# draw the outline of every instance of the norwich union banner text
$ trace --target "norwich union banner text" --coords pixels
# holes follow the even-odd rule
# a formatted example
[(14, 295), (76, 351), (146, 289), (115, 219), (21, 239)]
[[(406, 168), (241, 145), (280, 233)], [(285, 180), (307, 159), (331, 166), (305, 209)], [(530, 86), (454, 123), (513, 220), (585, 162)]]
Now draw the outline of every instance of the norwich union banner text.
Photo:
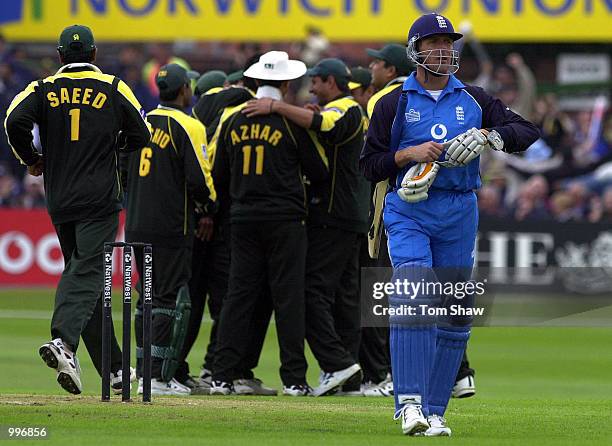
[(404, 41), (409, 25), (420, 14), (433, 11), (446, 15), (457, 25), (464, 20), (469, 20), (481, 40), (527, 42), (564, 41), (601, 42), (612, 41), (612, 0), (2, 0), (0, 11), (0, 29), (11, 40), (55, 40), (63, 27), (76, 23), (89, 25), (94, 31), (97, 39), (110, 41), (195, 39), (206, 40), (293, 40), (304, 38), (306, 26), (313, 25), (321, 29), (332, 40), (359, 40)]

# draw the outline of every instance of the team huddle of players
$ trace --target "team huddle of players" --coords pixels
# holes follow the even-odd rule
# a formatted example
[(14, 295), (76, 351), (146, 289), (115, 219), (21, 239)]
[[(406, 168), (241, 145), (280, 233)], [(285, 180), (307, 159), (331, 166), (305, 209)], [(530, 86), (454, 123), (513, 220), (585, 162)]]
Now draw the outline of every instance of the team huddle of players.
[[(199, 216), (194, 243), (192, 277), (189, 283), (192, 308), (179, 368), (174, 376), (174, 391), (195, 394), (277, 394), (253, 376), (272, 313), (275, 319), (281, 358), (280, 372), (284, 394), (300, 396), (335, 393), (357, 395), (391, 395), (387, 335), (372, 330), (375, 338), (361, 342), (359, 279), (359, 267), (367, 257), (366, 238), (372, 186), (359, 172), (358, 163), (367, 125), (366, 103), (374, 91), (369, 71), (359, 68), (351, 70), (339, 59), (324, 59), (308, 71), (316, 101), (303, 109), (283, 102), (290, 81), (308, 74), (305, 65), (281, 52), (271, 52), (251, 60), (238, 84), (230, 85), (218, 70), (203, 74), (196, 84), (197, 102), (191, 114), (205, 126), (208, 137), (206, 153), (217, 198), (214, 213), (207, 212)], [(191, 379), (185, 359), (197, 335), (207, 295), (213, 323), (211, 338), (199, 378)], [(306, 381), (305, 339), (323, 371), (318, 386), (313, 390)], [(401, 70), (388, 63), (386, 77), (380, 80), (382, 88), (393, 79), (399, 85), (410, 69), (403, 48), (397, 44), (396, 52), (401, 52)]]
[[(124, 188), (127, 194), (126, 241), (153, 244), (152, 395), (231, 394), (277, 395), (254, 375), (270, 320), (274, 313), (280, 354), (282, 394), (293, 396), (353, 395), (394, 396), (396, 416), (405, 435), (448, 436), (452, 433), (444, 418), (450, 396), (474, 395), (473, 373), (464, 354), (473, 322), (467, 311), (456, 317), (390, 315), (388, 329), (360, 328), (359, 266), (392, 264), (394, 279), (420, 281), (437, 267), (449, 269), (453, 283), (470, 281), (478, 221), (475, 190), (480, 187), (479, 155), (486, 150), (523, 151), (538, 138), (538, 129), (481, 89), (463, 83), (453, 75), (460, 68), (454, 42), (462, 37), (446, 17), (433, 13), (418, 17), (410, 28), (407, 47), (392, 44), (367, 53), (373, 58), (369, 71), (358, 67), (351, 70), (339, 59), (323, 59), (310, 69), (284, 52), (271, 51), (250, 62), (234, 86), (218, 71), (198, 75), (175, 63), (162, 66), (156, 76), (160, 105), (142, 118), (139, 103), (125, 83), (94, 66), (96, 49), (91, 29), (75, 24), (61, 33), (58, 50), (63, 66), (55, 75), (32, 83), (11, 102), (5, 125), (11, 147), (32, 175), (44, 175), (47, 204), (66, 264), (57, 288), (50, 340), (38, 350), (46, 365), (57, 371), (57, 382), (74, 395), (83, 390), (76, 352), (82, 338), (100, 374), (102, 254), (104, 243), (115, 239)], [(200, 376), (192, 379), (186, 359), (198, 334), (206, 300), (214, 323)], [(284, 101), (290, 82), (308, 75), (315, 102), (299, 108)], [(113, 337), (111, 348), (111, 384), (115, 392), (122, 392), (121, 350)], [(314, 390), (306, 381), (306, 341), (322, 372)], [(143, 308), (139, 300), (136, 313), (137, 369), (132, 377), (141, 376)], [(454, 300), (419, 294), (413, 303), (443, 307)], [(32, 131), (37, 123), (43, 152), (34, 149)], [(378, 243), (387, 236), (388, 259), (379, 254)], [(186, 113), (193, 100), (192, 81), (198, 77), (192, 116)], [(393, 294), (388, 302), (397, 308), (406, 301)], [(465, 309), (473, 306), (473, 294), (460, 300)], [(137, 269), (142, 270), (142, 256), (136, 255)], [(411, 60), (417, 70), (408, 76)]]

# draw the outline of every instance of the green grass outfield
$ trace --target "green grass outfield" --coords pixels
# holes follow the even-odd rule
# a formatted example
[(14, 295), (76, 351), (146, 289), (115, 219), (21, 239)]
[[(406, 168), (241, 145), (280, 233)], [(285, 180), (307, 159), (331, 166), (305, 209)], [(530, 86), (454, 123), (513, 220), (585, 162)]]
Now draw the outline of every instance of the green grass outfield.
[[(84, 349), (80, 353), (83, 372), (84, 395), (77, 397), (68, 396), (56, 383), (54, 373), (43, 364), (37, 354), (38, 346), (49, 339), (49, 321), (52, 305), (52, 290), (0, 290), (0, 410), (1, 442), (8, 426), (46, 426), (50, 436), (43, 444), (107, 444), (185, 445), (189, 444), (234, 445), (376, 445), (441, 442), (466, 445), (547, 444), (612, 444), (612, 328), (475, 328), (470, 343), (470, 359), (477, 371), (477, 397), (451, 401), (447, 415), (453, 434), (452, 438), (407, 438), (402, 436), (398, 422), (392, 421), (393, 403), (391, 398), (299, 398), (217, 397), (155, 398), (152, 405), (99, 402), (100, 382)], [(257, 373), (266, 383), (280, 387), (275, 333), (271, 327)], [(190, 358), (193, 371), (198, 370), (210, 324), (204, 322), (202, 334)], [(309, 381), (316, 384), (318, 369), (311, 360)]]

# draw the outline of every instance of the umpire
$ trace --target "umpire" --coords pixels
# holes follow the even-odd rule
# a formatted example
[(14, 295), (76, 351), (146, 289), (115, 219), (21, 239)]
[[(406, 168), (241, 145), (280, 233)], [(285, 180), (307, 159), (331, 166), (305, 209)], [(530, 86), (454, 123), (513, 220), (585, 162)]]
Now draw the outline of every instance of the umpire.
[[(76, 355), (81, 336), (97, 370), (101, 374), (101, 307), (103, 244), (115, 240), (122, 199), (121, 184), (117, 181), (118, 133), (122, 132), (125, 151), (137, 150), (149, 141), (150, 133), (141, 115), (141, 107), (128, 86), (116, 77), (103, 73), (95, 66), (96, 48), (91, 30), (87, 26), (75, 25), (63, 30), (60, 36), (58, 50), (62, 66), (55, 75), (31, 83), (15, 97), (8, 110), (5, 125), (9, 142), (15, 154), (34, 177), (43, 174), (48, 210), (59, 240), (65, 263), (65, 267), (56, 291), (54, 312), (51, 323), (52, 340), (40, 347), (39, 352), (46, 364), (57, 371), (57, 381), (67, 392), (81, 394), (80, 369)], [(121, 393), (121, 352), (114, 336), (111, 351), (112, 389)], [(39, 125), (42, 155), (33, 148), (32, 132), (34, 123)]]
[[(324, 161), (307, 132), (277, 114), (251, 119), (239, 112), (245, 105), (239, 107), (221, 126), (213, 172), (219, 190), (229, 189), (231, 200), (231, 258), (228, 296), (223, 305), (218, 334), (218, 346), (214, 360), (211, 394), (227, 395), (231, 393), (249, 342), (250, 327), (258, 300), (269, 287), (274, 308), (281, 359), (280, 373), (286, 395), (307, 396), (311, 390), (306, 381), (306, 360), (304, 356), (304, 281), (306, 250), (306, 199), (302, 171), (313, 181), (320, 181), (328, 175)], [(260, 60), (245, 72), (246, 76), (257, 79), (258, 85), (257, 95), (280, 103), (288, 88), (290, 80), (300, 78), (307, 70), (302, 62), (289, 60), (285, 52), (272, 51), (263, 55)]]
[[(131, 155), (128, 165), (128, 203), (126, 229), (126, 240), (152, 243), (154, 253), (153, 274), (155, 278), (153, 292), (152, 351), (153, 358), (151, 392), (158, 395), (189, 395), (191, 390), (174, 379), (189, 317), (190, 302), (187, 284), (191, 275), (191, 250), (195, 228), (194, 210), (196, 203), (212, 212), (216, 204), (216, 194), (210, 173), (210, 165), (206, 156), (206, 140), (205, 129), (201, 123), (182, 111), (190, 105), (192, 96), (191, 81), (198, 73), (187, 71), (179, 64), (169, 64), (161, 67), (156, 77), (156, 83), (159, 90), (161, 104), (147, 115), (147, 121), (151, 126), (153, 135), (149, 144), (138, 153)], [(136, 316), (137, 334), (141, 333), (142, 315), (142, 303), (139, 299)], [(137, 358), (141, 355), (142, 338), (137, 336)], [(136, 253), (138, 271), (142, 271), (142, 257)]]

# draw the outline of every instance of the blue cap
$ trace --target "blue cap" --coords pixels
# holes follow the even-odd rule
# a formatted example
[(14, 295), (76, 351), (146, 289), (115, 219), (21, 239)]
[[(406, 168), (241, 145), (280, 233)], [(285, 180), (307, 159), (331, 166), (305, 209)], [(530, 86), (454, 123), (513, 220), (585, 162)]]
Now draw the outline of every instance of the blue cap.
[(455, 32), (452, 24), (448, 18), (436, 13), (431, 13), (420, 16), (411, 26), (408, 37), (409, 43), (412, 39), (415, 42), (429, 36), (441, 34), (449, 35), (453, 41), (455, 41), (463, 37), (463, 35)]

